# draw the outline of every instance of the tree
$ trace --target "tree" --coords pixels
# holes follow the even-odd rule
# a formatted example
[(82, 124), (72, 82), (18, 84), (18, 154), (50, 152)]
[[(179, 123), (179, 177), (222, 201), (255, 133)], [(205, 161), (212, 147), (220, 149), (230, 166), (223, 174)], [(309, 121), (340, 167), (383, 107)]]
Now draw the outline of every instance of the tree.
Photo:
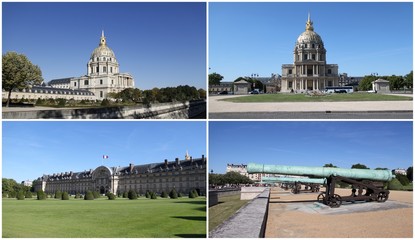
[(412, 182), (413, 182), (413, 167), (412, 166), (408, 168), (407, 171), (407, 176), (409, 181)]
[(95, 191), (93, 192), (92, 193), (94, 198), (96, 199), (101, 197), (100, 193), (96, 191)]
[(205, 90), (201, 88), (199, 89), (198, 90), (200, 100), (201, 99), (206, 99), (206, 90)]
[(64, 200), (69, 200), (69, 196), (67, 192), (63, 192), (62, 195), (61, 199)]
[(190, 191), (189, 194), (189, 198), (195, 198), (194, 192), (192, 191)]
[(412, 89), (413, 87), (413, 71), (411, 71), (411, 72), (404, 76), (404, 86), (406, 86), (408, 88)]
[(45, 200), (46, 198), (46, 194), (42, 191), (44, 190), (38, 190), (37, 193), (37, 200)]
[(122, 197), (124, 198), (128, 198), (128, 192), (124, 192)]
[(126, 88), (117, 94), (117, 98), (121, 99), (123, 102), (127, 102), (140, 103), (142, 100), (142, 91), (136, 88)]
[(322, 167), (326, 167), (339, 168), (331, 163), (327, 164), (326, 164)]
[(409, 180), (406, 175), (398, 174), (394, 175), (396, 176), (396, 180), (397, 178), (399, 182), (404, 186), (409, 185), (410, 181), (409, 183)]
[(209, 74), (209, 85), (219, 85), (221, 80), (224, 78), (223, 76), (215, 72), (211, 74)]
[(28, 190), (25, 194), (25, 198), (32, 198), (32, 193), (29, 191)]
[(391, 190), (401, 190), (403, 186), (402, 185), (398, 179), (395, 178), (393, 179), (392, 180), (388, 182), (388, 189)]
[(107, 195), (108, 199), (109, 200), (115, 200), (116, 196), (114, 195), (116, 194), (110, 193)]
[(14, 52), (8, 52), (2, 56), (2, 88), (8, 92), (8, 96), (7, 100), (6, 107), (9, 107), (11, 92), (16, 89), (22, 90), (31, 86), (32, 85), (41, 84), (43, 80), (41, 70), (37, 65), (33, 65), (30, 61), (25, 55)]
[(168, 194), (164, 191), (162, 191), (161, 196), (163, 198), (167, 198), (168, 196)]
[(62, 197), (62, 192), (59, 190), (55, 192), (55, 194), (54, 198), (57, 199), (61, 199)]
[(353, 166), (350, 168), (355, 169), (371, 169), (366, 166), (362, 164), (358, 163), (358, 164), (351, 165)]
[(176, 191), (174, 187), (170, 192), (169, 195), (169, 197), (173, 199), (177, 199), (178, 197), (177, 191)]
[(361, 91), (367, 91), (372, 89), (372, 82), (376, 80), (377, 78), (377, 76), (369, 75), (371, 76), (365, 76), (359, 83), (358, 90)]
[(84, 199), (85, 200), (94, 200), (94, 196), (92, 192), (90, 191), (89, 191), (85, 194)]
[(389, 80), (389, 85), (391, 90), (398, 90), (402, 88), (403, 88), (404, 84), (404, 78), (401, 76), (392, 75), (392, 76), (387, 77), (388, 82)]
[(128, 198), (131, 200), (137, 199), (137, 195), (135, 191), (133, 190), (129, 190), (128, 194)]
[(145, 196), (147, 198), (151, 198), (151, 195), (149, 191), (147, 189)]
[(24, 200), (25, 198), (25, 193), (24, 195), (23, 191), (19, 191), (17, 194), (16, 198), (18, 199), (16, 200)]

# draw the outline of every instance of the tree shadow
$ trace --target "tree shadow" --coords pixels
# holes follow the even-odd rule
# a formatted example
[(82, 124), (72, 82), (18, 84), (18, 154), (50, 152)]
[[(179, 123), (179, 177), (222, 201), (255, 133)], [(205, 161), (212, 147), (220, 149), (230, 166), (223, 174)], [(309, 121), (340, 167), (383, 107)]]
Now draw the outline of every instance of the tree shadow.
[(176, 237), (187, 238), (205, 238), (208, 236), (205, 234), (175, 234)]
[(174, 203), (189, 204), (198, 204), (203, 205), (201, 204), (206, 205), (206, 201), (179, 201), (181, 202), (176, 202)]
[(205, 216), (173, 216), (172, 218), (182, 219), (194, 221), (206, 221), (207, 219), (207, 217)]

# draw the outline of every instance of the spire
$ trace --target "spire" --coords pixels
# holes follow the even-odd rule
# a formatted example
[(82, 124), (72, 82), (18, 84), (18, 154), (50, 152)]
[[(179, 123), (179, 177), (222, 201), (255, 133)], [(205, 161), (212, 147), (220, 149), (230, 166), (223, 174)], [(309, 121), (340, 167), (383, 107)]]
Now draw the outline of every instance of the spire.
[(106, 43), (106, 40), (104, 34), (104, 30), (102, 30), (102, 33), (99, 46), (103, 46), (104, 45), (105, 47)]
[(308, 13), (308, 19), (306, 23), (306, 31), (312, 31), (314, 30), (313, 25), (313, 23), (310, 18), (310, 13)]
[(186, 151), (185, 160), (190, 160), (190, 157), (187, 150)]

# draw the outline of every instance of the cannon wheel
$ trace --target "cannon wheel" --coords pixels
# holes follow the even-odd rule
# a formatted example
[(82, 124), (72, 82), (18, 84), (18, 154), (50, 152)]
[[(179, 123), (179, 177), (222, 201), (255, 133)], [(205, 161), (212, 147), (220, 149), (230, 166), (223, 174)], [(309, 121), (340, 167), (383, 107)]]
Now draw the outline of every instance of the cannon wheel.
[(341, 206), (342, 202), (341, 196), (337, 195), (339, 194), (334, 194), (333, 196), (329, 196), (328, 203), (328, 205), (332, 208), (337, 208)]
[(325, 197), (325, 193), (320, 193), (317, 198), (318, 202), (321, 203), (325, 204), (325, 199), (324, 201)]
[(388, 198), (388, 193), (387, 193), (383, 191), (382, 191), (378, 193), (377, 197), (377, 201), (380, 202), (385, 202)]

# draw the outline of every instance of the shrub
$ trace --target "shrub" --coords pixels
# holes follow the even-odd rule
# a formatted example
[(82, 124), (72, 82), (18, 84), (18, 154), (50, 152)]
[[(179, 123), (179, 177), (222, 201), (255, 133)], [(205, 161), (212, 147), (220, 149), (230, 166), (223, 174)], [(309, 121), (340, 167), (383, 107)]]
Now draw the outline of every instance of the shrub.
[(116, 196), (112, 193), (109, 193), (107, 194), (108, 200), (115, 200)]
[(80, 193), (76, 193), (75, 198), (76, 199), (82, 198), (81, 197)]
[(183, 197), (182, 193), (179, 192), (178, 195), (179, 198)]
[(124, 192), (122, 197), (124, 198), (128, 198), (128, 192)]
[(173, 188), (170, 192), (169, 195), (169, 197), (173, 199), (177, 199), (178, 197), (177, 191)]
[(32, 198), (32, 193), (29, 191), (25, 193), (25, 198)]
[(399, 180), (395, 178), (393, 179), (389, 182), (388, 183), (388, 189), (391, 190), (401, 190), (403, 186), (402, 185), (399, 181)]
[(58, 191), (55, 192), (55, 194), (54, 198), (57, 199), (61, 199), (62, 197), (62, 192), (58, 190)]
[(167, 198), (168, 196), (168, 194), (164, 191), (162, 191), (161, 196), (163, 198)]
[(40, 105), (44, 104), (44, 100), (40, 98), (38, 98), (35, 104), (36, 105)]
[(46, 199), (46, 195), (42, 190), (38, 190), (40, 191), (37, 191), (37, 200), (45, 200)]
[(128, 194), (128, 198), (131, 200), (137, 199), (137, 195), (135, 191), (133, 190), (129, 190)]
[(99, 193), (96, 191), (93, 192), (93, 197), (96, 199), (101, 197)]
[(110, 100), (106, 99), (103, 99), (101, 103), (101, 106), (110, 106), (111, 105)]
[(157, 195), (153, 192), (150, 192), (151, 198), (152, 199), (157, 199)]
[(59, 99), (58, 100), (58, 107), (64, 107), (66, 104), (66, 100), (61, 98)]
[(89, 191), (85, 194), (84, 199), (85, 200), (94, 200), (94, 196), (92, 192), (90, 191)]
[(192, 191), (190, 191), (189, 194), (189, 198), (195, 198), (194, 192)]
[(120, 192), (118, 192), (117, 195), (117, 197), (123, 197), (123, 194)]
[(407, 176), (405, 175), (400, 174), (396, 174), (396, 179), (398, 179), (400, 183), (404, 186), (410, 185), (409, 184), (410, 182)]
[(145, 196), (147, 198), (151, 198), (151, 195), (149, 191), (146, 191)]
[(198, 193), (196, 189), (193, 189), (192, 191), (195, 197), (195, 198), (199, 197)]
[(25, 198), (25, 194), (21, 191), (20, 190), (17, 194), (16, 199), (19, 200), (24, 200)]
[(64, 200), (69, 200), (69, 196), (67, 192), (63, 192), (62, 195), (61, 199)]

